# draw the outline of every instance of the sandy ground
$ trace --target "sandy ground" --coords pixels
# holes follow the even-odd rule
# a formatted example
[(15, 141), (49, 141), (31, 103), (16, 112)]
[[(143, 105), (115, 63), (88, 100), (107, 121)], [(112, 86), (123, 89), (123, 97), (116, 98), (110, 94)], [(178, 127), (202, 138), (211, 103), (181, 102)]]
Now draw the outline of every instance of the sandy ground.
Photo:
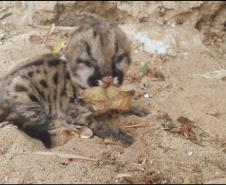
[[(96, 137), (86, 139), (75, 137), (65, 144), (47, 151), (40, 142), (27, 136), (12, 125), (8, 125), (0, 129), (0, 183), (203, 183), (218, 179), (225, 183), (226, 173), (226, 122), (226, 73), (225, 52), (217, 52), (219, 48), (214, 45), (210, 47), (203, 44), (200, 33), (187, 25), (177, 27), (163, 26), (150, 23), (126, 24), (121, 26), (133, 40), (133, 62), (125, 83), (133, 87), (136, 91), (136, 97), (133, 103), (150, 109), (151, 114), (143, 118), (132, 116), (117, 116), (113, 118), (113, 124), (118, 124), (132, 134), (137, 141), (131, 146), (126, 148), (119, 144), (105, 142)], [(43, 28), (20, 25), (13, 22), (18, 15), (16, 14), (0, 22), (0, 70), (1, 76), (12, 67), (20, 63), (23, 59), (51, 51), (43, 44), (28, 41), (31, 35), (37, 35), (43, 38), (47, 33), (49, 26)], [(166, 43), (156, 49), (161, 54), (153, 54), (147, 39), (147, 35), (157, 40), (162, 39)], [(147, 62), (151, 64), (152, 72), (142, 78), (138, 74), (139, 68)], [(54, 155), (59, 153), (76, 155), (92, 159), (70, 159), (73, 157)], [(133, 29), (138, 30), (135, 35), (146, 33), (145, 39), (133, 36)], [(62, 35), (66, 32), (56, 28), (53, 35)], [(159, 70), (164, 77), (164, 79), (152, 74)], [(168, 42), (169, 46), (165, 47)]]

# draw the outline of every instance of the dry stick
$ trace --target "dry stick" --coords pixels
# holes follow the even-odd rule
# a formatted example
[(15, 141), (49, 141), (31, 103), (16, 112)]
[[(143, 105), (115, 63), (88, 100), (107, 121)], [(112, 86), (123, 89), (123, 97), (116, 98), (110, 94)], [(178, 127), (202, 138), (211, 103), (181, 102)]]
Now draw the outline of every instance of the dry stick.
[(10, 8), (1, 8), (0, 10), (0, 14), (1, 13), (9, 9)]
[(61, 153), (55, 152), (47, 152), (37, 151), (39, 152), (34, 152), (31, 154), (40, 155), (44, 155), (53, 156), (57, 156), (62, 158), (71, 159), (83, 160), (96, 162), (99, 160), (92, 158), (86, 157), (78, 155), (68, 154)]
[(8, 13), (4, 15), (0, 18), (0, 20), (2, 20), (11, 15), (12, 15), (12, 13)]
[(53, 23), (49, 28), (47, 33), (44, 39), (44, 43), (48, 42), (47, 41), (51, 36), (55, 28), (55, 24)]
[[(68, 31), (73, 31), (78, 28), (78, 26), (74, 27), (66, 26), (55, 26), (55, 28), (53, 28), (57, 30)], [(37, 25), (32, 25), (30, 24), (28, 25), (34, 28), (45, 29), (49, 29), (49, 26)]]
[(134, 128), (147, 126), (147, 124), (145, 123), (140, 124), (128, 125), (124, 126), (124, 128)]

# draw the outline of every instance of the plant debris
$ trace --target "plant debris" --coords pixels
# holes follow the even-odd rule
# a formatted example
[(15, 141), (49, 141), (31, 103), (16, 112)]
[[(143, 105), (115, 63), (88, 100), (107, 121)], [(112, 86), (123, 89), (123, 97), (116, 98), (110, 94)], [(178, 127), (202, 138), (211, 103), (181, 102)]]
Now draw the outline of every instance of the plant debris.
[(143, 77), (147, 75), (148, 75), (149, 71), (149, 63), (145, 63), (144, 65), (140, 67), (139, 72), (140, 76)]
[(116, 162), (116, 157), (112, 155), (113, 154), (109, 151), (105, 151), (102, 153), (101, 154), (97, 162), (97, 166), (99, 167), (105, 165), (114, 165)]
[(76, 132), (68, 128), (66, 128), (62, 126), (63, 127), (57, 128), (55, 129), (50, 131), (52, 143), (53, 148), (54, 147), (61, 146), (65, 144), (71, 140), (75, 138), (79, 138), (79, 134)]
[(194, 123), (194, 122), (185, 117), (181, 116), (178, 118), (177, 117), (177, 121), (183, 124), (189, 124)]
[(127, 110), (129, 109), (132, 99), (135, 93), (135, 90), (123, 91), (116, 87), (112, 85), (110, 85), (110, 86), (106, 88), (102, 87), (94, 87), (84, 90), (81, 94), (81, 98), (82, 98), (86, 101), (92, 105), (94, 110), (101, 113), (106, 112), (110, 109)]
[(150, 64), (150, 62), (145, 63), (143, 66), (140, 67), (139, 71), (139, 75), (142, 77), (150, 75), (148, 76), (153, 77), (160, 80), (165, 80), (165, 76), (163, 74), (157, 66), (153, 64)]
[[(97, 162), (97, 159), (86, 157), (78, 155), (72, 154), (68, 154), (56, 152), (50, 152), (36, 151), (38, 152), (34, 152), (31, 154), (38, 155), (42, 155), (53, 156), (57, 156), (61, 158), (73, 160), (83, 160), (88, 161)], [(21, 153), (24, 154), (26, 153)]]
[[(204, 146), (201, 143), (200, 139), (198, 138), (193, 130), (193, 128), (197, 128), (191, 123), (195, 123), (194, 122), (185, 117), (180, 116), (182, 117), (177, 118), (177, 121), (182, 124), (180, 126), (176, 125), (173, 121), (169, 116), (167, 113), (164, 117), (165, 120), (164, 123), (162, 123), (163, 128), (171, 133), (178, 134), (182, 136), (190, 141), (195, 144), (197, 144), (201, 146)], [(204, 133), (203, 130), (202, 133)]]
[(149, 72), (151, 77), (153, 77), (157, 78), (161, 80), (165, 80), (165, 77), (162, 72), (158, 69), (156, 65), (150, 65), (149, 68)]
[(29, 38), (30, 43), (35, 44), (40, 44), (42, 42), (42, 38), (40, 36), (36, 35), (31, 35)]
[(49, 28), (47, 33), (44, 39), (44, 43), (46, 44), (48, 40), (51, 36), (54, 30), (55, 26), (54, 22)]
[(65, 46), (65, 42), (62, 38), (58, 37), (56, 41), (56, 43), (53, 49), (52, 53), (54, 54), (58, 54), (62, 51)]

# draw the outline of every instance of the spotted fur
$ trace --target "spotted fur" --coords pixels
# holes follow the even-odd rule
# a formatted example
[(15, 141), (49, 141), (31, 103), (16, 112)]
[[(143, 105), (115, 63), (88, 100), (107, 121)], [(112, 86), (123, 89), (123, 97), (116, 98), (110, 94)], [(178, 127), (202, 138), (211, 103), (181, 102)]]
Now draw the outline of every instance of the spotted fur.
[(49, 133), (51, 127), (49, 123), (53, 120), (58, 119), (62, 119), (66, 120), (68, 124), (75, 124), (90, 127), (96, 135), (102, 138), (112, 137), (120, 141), (125, 144), (129, 144), (133, 143), (134, 139), (123, 131), (109, 123), (98, 121), (96, 120), (92, 110), (88, 105), (79, 98), (79, 92), (83, 89), (102, 84), (102, 78), (106, 76), (113, 76), (114, 80), (112, 81), (121, 86), (125, 74), (131, 62), (130, 55), (130, 47), (125, 35), (118, 27), (102, 19), (92, 18), (88, 24), (81, 25), (72, 35), (69, 43), (65, 51), (65, 60), (60, 56), (51, 54), (47, 54), (27, 61), (16, 67), (0, 80), (0, 106), (1, 110), (0, 115), (0, 121), (10, 121), (24, 131), (29, 135), (42, 141), (46, 147), (51, 147), (51, 137)]

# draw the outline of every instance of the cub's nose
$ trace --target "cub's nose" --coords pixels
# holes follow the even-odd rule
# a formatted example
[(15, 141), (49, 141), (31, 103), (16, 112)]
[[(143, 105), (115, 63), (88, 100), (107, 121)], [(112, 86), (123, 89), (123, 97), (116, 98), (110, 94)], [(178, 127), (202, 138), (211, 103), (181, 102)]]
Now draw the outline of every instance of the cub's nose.
[(111, 76), (106, 76), (102, 78), (103, 86), (103, 87), (107, 87), (112, 84), (113, 80), (113, 77)]

